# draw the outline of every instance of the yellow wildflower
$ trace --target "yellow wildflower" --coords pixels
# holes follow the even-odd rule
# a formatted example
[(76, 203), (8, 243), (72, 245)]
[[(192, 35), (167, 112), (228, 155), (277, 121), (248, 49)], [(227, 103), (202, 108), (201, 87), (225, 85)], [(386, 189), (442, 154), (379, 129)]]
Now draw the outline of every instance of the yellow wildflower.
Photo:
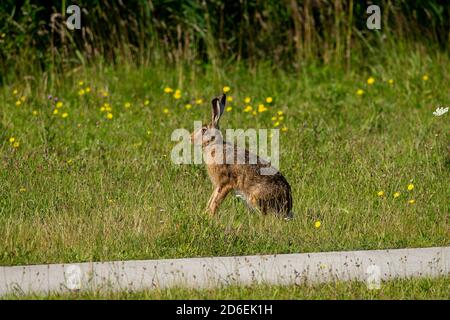
[(407, 187), (408, 191), (410, 191), (414, 189), (414, 186), (411, 182)]
[(14, 137), (10, 137), (9, 140), (10, 143), (12, 143), (16, 140), (15, 139)]
[(248, 105), (247, 105), (244, 110), (244, 112), (251, 112), (253, 110), (252, 106)]
[(164, 90), (165, 93), (172, 93), (173, 91), (173, 89), (169, 87), (165, 87)]
[(408, 201), (409, 204), (413, 204), (416, 202), (414, 201), (416, 200), (412, 199)]
[(388, 82), (388, 84), (393, 85), (394, 84), (394, 80), (393, 79), (389, 79)]
[(228, 96), (227, 99), (228, 102), (232, 102), (233, 101), (233, 97), (232, 96)]
[(20, 100), (23, 102), (25, 102), (26, 98), (25, 96), (21, 96)]
[(316, 221), (314, 225), (315, 228), (318, 229), (321, 227), (321, 222), (320, 221)]
[(187, 110), (191, 109), (192, 107), (192, 105), (190, 104), (186, 104), (185, 107)]
[(380, 191), (376, 194), (380, 197), (384, 196), (384, 191)]
[(124, 104), (125, 108), (130, 108), (131, 107), (131, 103), (129, 102), (127, 102)]
[(149, 100), (145, 100), (144, 103), (144, 105), (149, 105)]
[(259, 104), (258, 107), (258, 112), (262, 113), (263, 112), (267, 111), (269, 109), (267, 108), (262, 104)]
[(58, 109), (54, 109), (53, 112), (54, 115), (58, 114)]
[(16, 89), (14, 90), (13, 91), (13, 95), (17, 95), (18, 94), (18, 90)]
[(20, 106), (22, 102), (19, 100), (17, 100), (15, 104), (16, 106)]
[(37, 116), (38, 115), (38, 111), (34, 110), (32, 112), (33, 116)]
[(274, 127), (278, 127), (280, 124), (280, 122), (278, 121), (273, 124)]
[(422, 80), (424, 81), (428, 81), (429, 79), (429, 77), (426, 73), (424, 76), (423, 74)]
[(92, 90), (91, 89), (90, 87), (86, 87), (85, 90), (86, 93), (88, 93)]
[(108, 112), (106, 116), (107, 119), (111, 120), (113, 118), (113, 114), (109, 112)]
[(232, 107), (230, 106), (226, 108), (226, 110), (227, 112), (232, 111)]
[(78, 92), (78, 95), (83, 96), (85, 94), (85, 90), (84, 89), (80, 89)]
[(223, 92), (226, 93), (230, 91), (232, 89), (228, 86), (224, 86), (223, 88)]
[(13, 147), (17, 149), (20, 145), (20, 143), (16, 141), (16, 142), (13, 143)]
[(196, 103), (198, 105), (203, 103), (203, 100), (201, 99), (196, 99), (195, 101), (195, 105)]
[(177, 89), (174, 94), (173, 97), (176, 99), (180, 99), (181, 97), (181, 91)]
[(83, 86), (84, 85), (84, 81), (79, 81), (78, 84), (79, 86)]
[(395, 192), (393, 196), (394, 199), (399, 197), (400, 196), (400, 192)]
[(169, 113), (169, 109), (165, 108), (163, 109), (163, 113), (168, 114)]
[(283, 111), (279, 111), (276, 113), (280, 116), (284, 114)]
[(61, 108), (63, 106), (63, 102), (59, 101), (56, 103), (56, 107), (59, 108)]
[(267, 103), (272, 103), (273, 99), (272, 97), (267, 97), (266, 100)]
[(251, 99), (250, 97), (246, 97), (244, 100), (244, 101), (246, 104), (250, 103)]
[(284, 127), (280, 130), (283, 132), (289, 131), (288, 130), (288, 128), (286, 127)]
[(68, 113), (66, 112), (65, 112), (61, 115), (62, 117), (63, 118), (67, 118), (68, 117)]
[(357, 95), (362, 96), (364, 94), (364, 90), (360, 89), (358, 89), (356, 93)]
[(372, 77), (369, 77), (367, 80), (367, 84), (372, 85), (375, 81), (376, 80)]
[(23, 193), (24, 192), (26, 192), (26, 188), (22, 187), (18, 190)]

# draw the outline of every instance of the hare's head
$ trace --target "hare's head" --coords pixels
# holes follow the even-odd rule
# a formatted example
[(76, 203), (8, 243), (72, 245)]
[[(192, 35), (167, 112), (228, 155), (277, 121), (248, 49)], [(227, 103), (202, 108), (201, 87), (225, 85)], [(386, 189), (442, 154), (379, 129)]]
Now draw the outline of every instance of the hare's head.
[(213, 143), (217, 143), (222, 141), (222, 136), (219, 129), (219, 120), (224, 111), (226, 102), (226, 95), (224, 94), (219, 98), (214, 98), (211, 103), (212, 103), (212, 122), (204, 125), (199, 129), (195, 131), (191, 134), (191, 140), (193, 144), (205, 146)]

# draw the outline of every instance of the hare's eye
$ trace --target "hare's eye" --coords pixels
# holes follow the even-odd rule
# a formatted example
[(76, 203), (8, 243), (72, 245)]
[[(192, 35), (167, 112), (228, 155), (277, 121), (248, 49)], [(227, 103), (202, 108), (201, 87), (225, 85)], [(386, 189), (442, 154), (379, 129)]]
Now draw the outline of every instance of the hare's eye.
[(202, 129), (202, 133), (205, 133), (207, 129), (208, 128), (204, 127)]

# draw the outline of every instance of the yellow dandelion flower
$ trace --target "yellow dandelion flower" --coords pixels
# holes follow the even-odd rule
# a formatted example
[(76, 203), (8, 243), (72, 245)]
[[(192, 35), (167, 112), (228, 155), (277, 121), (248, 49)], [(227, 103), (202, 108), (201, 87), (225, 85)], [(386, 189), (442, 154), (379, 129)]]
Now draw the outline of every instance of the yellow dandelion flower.
[(360, 89), (358, 89), (356, 93), (357, 95), (362, 96), (364, 94), (364, 90)]
[(163, 111), (163, 113), (168, 114), (169, 113), (169, 109), (168, 108), (164, 108)]
[(429, 77), (426, 73), (424, 76), (423, 74), (422, 80), (424, 81), (428, 81), (429, 79)]
[(271, 117), (272, 122), (273, 121), (276, 121), (278, 119), (276, 118), (278, 117), (275, 116)]
[(383, 197), (384, 195), (384, 191), (378, 191), (377, 195), (380, 197)]
[(173, 91), (173, 89), (169, 87), (165, 87), (164, 90), (165, 93), (172, 93)]
[(37, 116), (38, 115), (38, 111), (34, 110), (32, 112), (33, 116)]
[(19, 100), (17, 100), (15, 104), (17, 106), (19, 106), (23, 103)]
[(283, 111), (279, 111), (276, 113), (280, 116), (284, 114)]
[(244, 112), (251, 112), (253, 110), (252, 106), (248, 105), (247, 105), (244, 110)]
[(265, 107), (264, 104), (259, 104), (258, 107), (258, 112), (262, 113), (263, 112), (267, 111), (269, 109)]
[(181, 91), (177, 89), (174, 94), (173, 97), (176, 99), (180, 99), (181, 97)]
[(190, 104), (186, 104), (185, 107), (187, 110), (191, 109), (192, 107), (192, 105)]
[(147, 130), (147, 135), (150, 135), (151, 134), (151, 130)]
[(58, 114), (58, 109), (54, 109), (53, 112), (54, 115)]
[(288, 128), (286, 127), (284, 127), (280, 130), (283, 132), (287, 132), (288, 130)]
[(149, 105), (150, 101), (149, 103), (149, 100), (145, 100), (144, 103), (144, 105)]
[(84, 81), (79, 81), (78, 84), (79, 86), (83, 86), (84, 85)]
[(255, 116), (258, 114), (256, 113), (258, 112), (254, 111), (251, 113)]
[(67, 118), (68, 117), (68, 113), (66, 112), (65, 112), (60, 116), (63, 118)]
[(279, 116), (278, 119), (280, 121), (284, 120), (284, 116)]
[(20, 100), (23, 102), (25, 102), (26, 98), (25, 96), (21, 96)]
[(113, 114), (109, 112), (108, 112), (106, 116), (107, 119), (111, 120), (113, 118)]
[(413, 199), (412, 199), (407, 202), (410, 204), (414, 204), (416, 201)]
[(9, 139), (9, 143), (13, 143), (15, 140), (15, 138), (14, 137), (10, 137)]
[(375, 81), (376, 80), (372, 77), (369, 77), (367, 80), (367, 84), (372, 85)]
[(18, 94), (18, 90), (16, 89), (14, 90), (13, 91), (13, 95), (17, 95)]
[(56, 107), (59, 108), (61, 108), (63, 106), (63, 102), (59, 101), (56, 103)]
[(393, 85), (394, 84), (394, 80), (393, 79), (389, 79), (388, 82), (388, 84)]
[(126, 102), (124, 105), (125, 108), (130, 108), (131, 107), (131, 103), (130, 102)]
[(414, 186), (411, 182), (407, 187), (408, 191), (410, 191), (414, 189)]
[(314, 227), (317, 229), (319, 229), (321, 226), (321, 221), (317, 221), (314, 223)]
[(24, 192), (26, 192), (26, 188), (22, 187), (18, 190), (23, 193)]
[(246, 104), (250, 103), (251, 99), (250, 97), (245, 97), (244, 101)]
[(267, 103), (272, 103), (273, 99), (272, 97), (267, 97), (266, 100)]
[(85, 94), (85, 90), (84, 89), (80, 89), (78, 92), (78, 95), (83, 96)]
[(106, 109), (103, 105), (100, 109), (101, 112), (104, 112)]
[(232, 111), (232, 107), (230, 106), (226, 108), (227, 113), (228, 112)]
[(85, 90), (86, 93), (88, 93), (92, 90), (91, 89), (90, 87), (86, 87)]
[(230, 91), (232, 89), (228, 86), (224, 86), (223, 88), (223, 92), (226, 93)]
[(233, 101), (233, 97), (232, 96), (228, 96), (227, 99), (228, 102), (232, 102)]
[(20, 143), (17, 141), (13, 143), (13, 147), (17, 149), (18, 147), (19, 149)]
[(273, 124), (274, 127), (278, 127), (280, 124), (280, 122), (278, 121)]
[(196, 99), (195, 101), (195, 105), (196, 103), (198, 105), (203, 103), (203, 100), (201, 99)]
[(108, 96), (108, 92), (106, 91), (104, 91), (101, 93), (103, 97), (107, 97)]
[(395, 192), (393, 195), (393, 197), (394, 199), (399, 197), (400, 196), (400, 192)]

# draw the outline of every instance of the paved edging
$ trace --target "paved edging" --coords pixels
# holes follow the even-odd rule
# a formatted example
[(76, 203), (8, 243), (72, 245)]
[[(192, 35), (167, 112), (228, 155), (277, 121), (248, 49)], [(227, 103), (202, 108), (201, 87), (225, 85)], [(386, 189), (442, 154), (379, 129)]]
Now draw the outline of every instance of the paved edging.
[(268, 255), (152, 260), (78, 263), (0, 267), (0, 295), (15, 293), (33, 293), (66, 292), (72, 289), (91, 290), (136, 290), (182, 286), (200, 288), (211, 287), (219, 285), (263, 283), (275, 284), (316, 283), (338, 280), (342, 281), (353, 280), (365, 281), (370, 280), (387, 280), (395, 278), (448, 276), (450, 272), (450, 247), (435, 247), (429, 248), (358, 251)]

